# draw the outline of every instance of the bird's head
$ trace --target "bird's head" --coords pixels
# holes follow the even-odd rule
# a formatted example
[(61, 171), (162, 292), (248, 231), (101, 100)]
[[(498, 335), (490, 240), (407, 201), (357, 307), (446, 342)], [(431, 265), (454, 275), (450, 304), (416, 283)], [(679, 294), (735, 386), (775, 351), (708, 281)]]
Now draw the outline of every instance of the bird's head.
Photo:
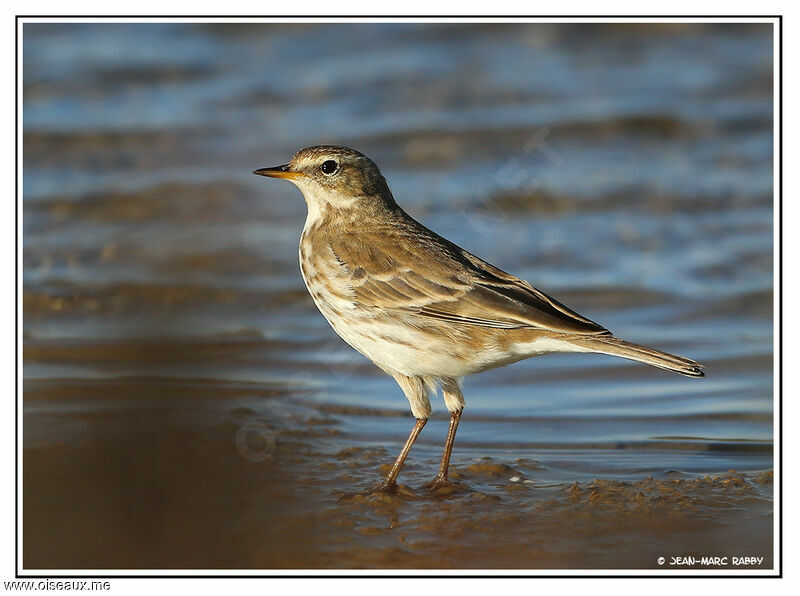
[(262, 168), (254, 171), (254, 174), (288, 180), (300, 188), (310, 208), (325, 208), (344, 209), (365, 201), (373, 203), (377, 202), (389, 205), (396, 205), (384, 178), (375, 163), (360, 152), (342, 146), (322, 145), (305, 148), (296, 153), (289, 163), (275, 167)]

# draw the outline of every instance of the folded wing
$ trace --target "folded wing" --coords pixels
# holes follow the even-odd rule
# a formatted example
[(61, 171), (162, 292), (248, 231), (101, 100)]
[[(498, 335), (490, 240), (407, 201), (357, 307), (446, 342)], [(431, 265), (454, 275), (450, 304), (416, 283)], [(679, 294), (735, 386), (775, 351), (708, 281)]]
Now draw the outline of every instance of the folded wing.
[(418, 224), (419, 228), (408, 230), (387, 228), (372, 233), (361, 230), (329, 239), (329, 246), (345, 270), (350, 288), (361, 305), (382, 310), (396, 310), (405, 315), (497, 329), (536, 328), (563, 333), (601, 335), (610, 334), (605, 328), (582, 316), (535, 288), (530, 284), (495, 267)]

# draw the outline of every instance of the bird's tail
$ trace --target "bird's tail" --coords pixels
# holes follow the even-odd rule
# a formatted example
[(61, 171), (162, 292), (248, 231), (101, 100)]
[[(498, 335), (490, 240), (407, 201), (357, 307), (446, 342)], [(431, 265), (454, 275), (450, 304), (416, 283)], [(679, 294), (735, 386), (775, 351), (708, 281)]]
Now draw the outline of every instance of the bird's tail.
[(570, 338), (574, 343), (591, 351), (621, 357), (692, 377), (704, 377), (703, 366), (696, 361), (611, 337), (586, 336)]

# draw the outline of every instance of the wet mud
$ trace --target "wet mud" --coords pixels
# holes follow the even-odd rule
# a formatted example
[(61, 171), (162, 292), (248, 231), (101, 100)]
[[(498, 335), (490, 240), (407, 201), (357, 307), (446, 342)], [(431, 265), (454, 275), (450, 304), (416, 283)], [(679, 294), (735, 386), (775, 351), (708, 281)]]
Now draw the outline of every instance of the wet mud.
[[(340, 418), (309, 409), (293, 410), (286, 392), (227, 384), (132, 378), (90, 383), (32, 383), (25, 389), (30, 408), (25, 420), (23, 538), (25, 564), (32, 568), (222, 568), (226, 569), (345, 568), (427, 569), (658, 568), (657, 557), (701, 555), (736, 556), (771, 552), (772, 472), (730, 472), (700, 475), (671, 471), (637, 480), (594, 479), (570, 482), (552, 481), (546, 465), (529, 457), (477, 456), (474, 449), (456, 449), (451, 474), (452, 486), (434, 491), (423, 486), (436, 472), (436, 450), (413, 451), (396, 493), (369, 493), (387, 469), (403, 437), (377, 445), (346, 446), (354, 440), (343, 431)], [(55, 405), (77, 395), (66, 412)], [(55, 443), (44, 438), (55, 434), (64, 437)], [(275, 420), (275, 411), (283, 411), (284, 421)], [(773, 564), (768, 554), (763, 567)]]

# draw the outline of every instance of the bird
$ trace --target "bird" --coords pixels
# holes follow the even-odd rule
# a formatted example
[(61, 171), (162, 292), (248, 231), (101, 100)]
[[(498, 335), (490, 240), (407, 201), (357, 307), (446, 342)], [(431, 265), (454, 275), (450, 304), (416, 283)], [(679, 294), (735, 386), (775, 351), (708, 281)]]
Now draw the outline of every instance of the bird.
[(559, 352), (600, 353), (624, 358), (691, 377), (704, 377), (703, 366), (696, 361), (616, 338), (610, 331), (524, 281), (475, 256), (416, 221), (397, 204), (384, 177), (373, 160), (355, 150), (339, 145), (316, 145), (299, 150), (285, 165), (256, 169), (253, 174), (290, 181), (302, 192), (308, 209), (299, 245), (300, 271), (316, 307), (340, 337), (395, 380), (407, 398), (416, 423), (385, 478), (373, 489), (377, 492), (396, 492), (398, 476), (411, 448), (431, 415), (431, 397), (440, 388), (451, 419), (437, 475), (425, 487), (435, 491), (452, 486), (448, 473), (456, 433), (465, 405), (461, 384), (463, 377), (540, 355)]

